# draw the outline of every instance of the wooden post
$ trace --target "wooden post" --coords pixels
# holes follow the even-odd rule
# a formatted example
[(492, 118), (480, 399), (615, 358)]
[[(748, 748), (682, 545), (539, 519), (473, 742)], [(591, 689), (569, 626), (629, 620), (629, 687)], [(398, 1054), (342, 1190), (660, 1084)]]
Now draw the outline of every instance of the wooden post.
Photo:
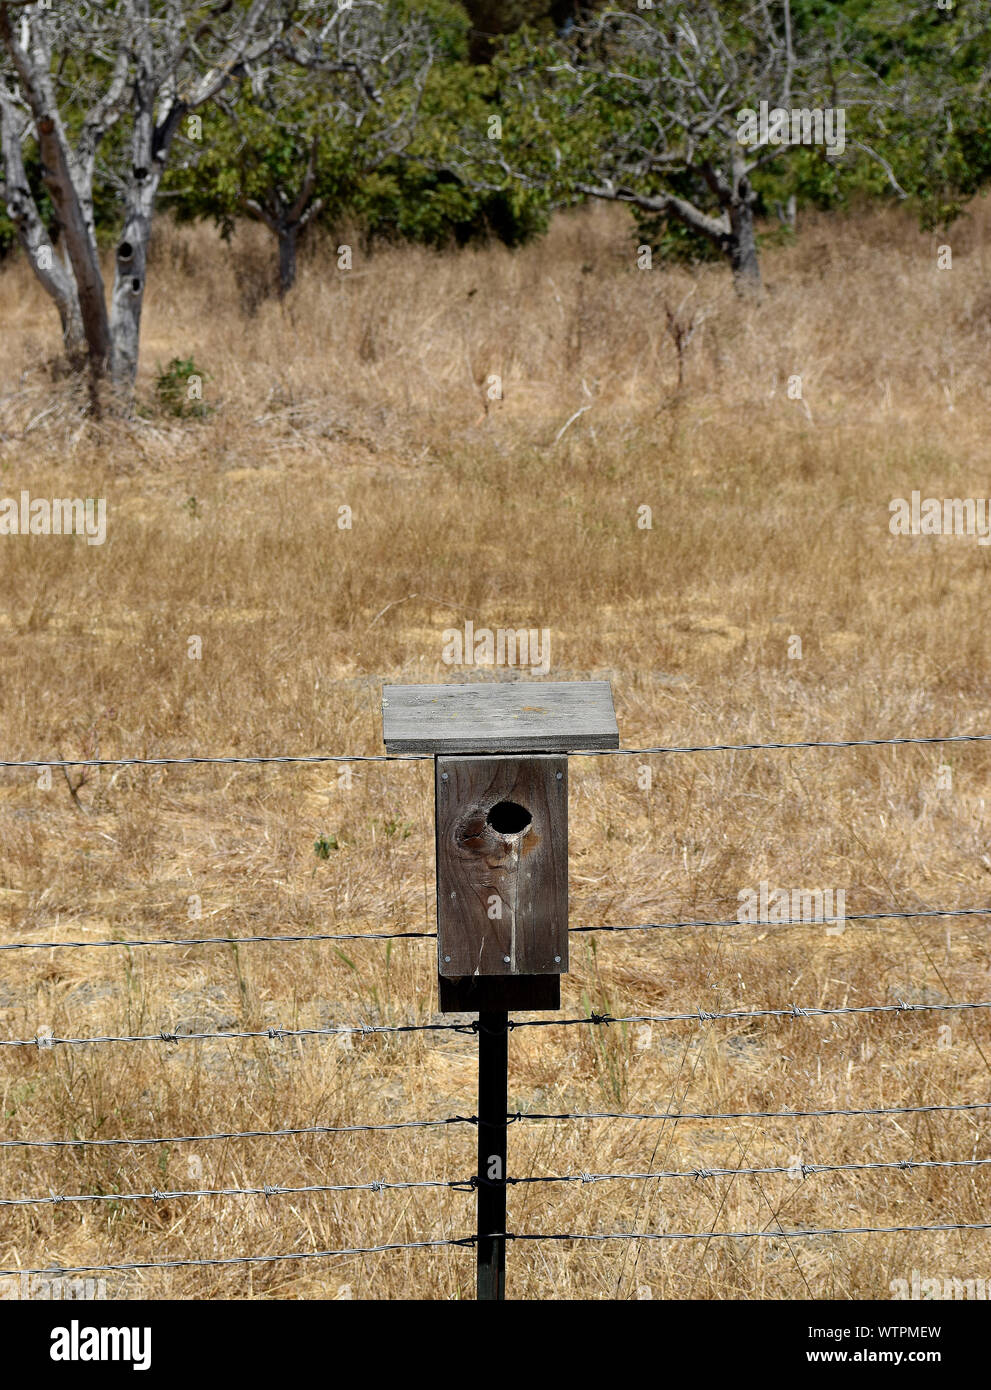
[(505, 1260), (508, 1057), (508, 1010), (560, 1008), (560, 977), (568, 968), (567, 753), (618, 747), (618, 731), (608, 682), (503, 682), (443, 686), (384, 686), (383, 691), (383, 736), (389, 753), (434, 753), (439, 998), (441, 1012), (477, 1012), (479, 1029), (477, 1295), (481, 1301), (505, 1298)]

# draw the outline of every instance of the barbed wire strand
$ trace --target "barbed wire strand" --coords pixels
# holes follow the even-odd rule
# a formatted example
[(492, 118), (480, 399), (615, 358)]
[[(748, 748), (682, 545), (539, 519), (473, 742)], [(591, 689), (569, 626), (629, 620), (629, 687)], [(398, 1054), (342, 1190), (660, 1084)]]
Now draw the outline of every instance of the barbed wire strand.
[(65, 1275), (125, 1272), (153, 1268), (224, 1266), (375, 1254), (391, 1251), (449, 1247), (474, 1248), (479, 1238), (529, 1242), (558, 1241), (764, 1239), (786, 1239), (877, 1234), (932, 1233), (967, 1230), (991, 1230), (991, 1222), (985, 1223), (947, 1223), (919, 1225), (743, 1231), (662, 1232), (534, 1233), (484, 1232), (463, 1237), (413, 1242), (399, 1242), (377, 1246), (261, 1255), (141, 1261), (101, 1265), (51, 1266), (43, 1268), (0, 1268), (0, 1277), (41, 1275), (51, 1278)]
[[(505, 1233), (501, 1238), (519, 1241), (549, 1241), (586, 1240), (590, 1241), (631, 1240), (791, 1239), (805, 1237), (848, 1236), (852, 1235), (942, 1232), (961, 1230), (991, 1230), (991, 1222), (985, 1223), (945, 1223), (926, 1225), (884, 1226), (866, 1226), (850, 1228), (765, 1229), (758, 1231), (709, 1231), (678, 1233), (674, 1232), (633, 1232), (529, 1234)], [(481, 1233), (484, 1239), (503, 1233)]]
[[(717, 1020), (744, 1020), (771, 1017), (785, 1017), (795, 1019), (830, 1016), (911, 1012), (969, 1011), (991, 1007), (991, 1001), (932, 1003), (911, 1003), (900, 1001), (894, 1004), (832, 1007), (802, 1007), (794, 1005), (784, 1008), (772, 1008), (736, 1011), (706, 1011), (701, 1009), (685, 1013), (661, 1015), (637, 1015), (619, 1016), (592, 1014), (588, 1018), (556, 1019), (510, 1020), (508, 1026), (510, 1030), (533, 1027), (643, 1023), (663, 1023), (689, 1021), (709, 1022)], [(478, 1025), (471, 1025), (472, 1031), (477, 1031)]]
[(569, 928), (569, 934), (587, 934), (599, 932), (625, 932), (667, 930), (704, 927), (763, 926), (782, 927), (844, 925), (849, 922), (885, 919), (937, 918), (975, 916), (991, 916), (991, 908), (980, 907), (974, 908), (902, 910), (882, 910), (846, 914), (842, 917), (823, 917), (817, 920), (791, 919), (779, 922), (763, 922), (741, 921), (737, 918), (716, 920), (710, 919), (686, 919), (669, 922), (623, 925), (586, 926)]
[(267, 1038), (276, 1041), (313, 1036), (327, 1037), (340, 1036), (399, 1034), (442, 1031), (476, 1032), (472, 1025), (447, 1023), (396, 1025), (365, 1025), (317, 1028), (288, 1029), (273, 1027), (257, 1030), (236, 1030), (209, 1032), (187, 1033), (162, 1029), (157, 1033), (138, 1035), (110, 1035), (76, 1038), (38, 1035), (33, 1039), (0, 1039), (0, 1047), (36, 1046), (40, 1049), (61, 1045), (80, 1046), (102, 1044), (129, 1043), (156, 1041), (172, 1044), (189, 1041)]
[(473, 1193), (480, 1185), (486, 1187), (579, 1183), (589, 1185), (613, 1181), (645, 1181), (687, 1179), (697, 1181), (721, 1177), (760, 1176), (783, 1174), (804, 1179), (826, 1173), (883, 1170), (910, 1171), (925, 1169), (977, 1168), (991, 1165), (991, 1157), (952, 1160), (896, 1160), (838, 1164), (811, 1164), (801, 1163), (763, 1167), (705, 1168), (643, 1172), (582, 1173), (562, 1175), (535, 1175), (506, 1178), (501, 1182), (476, 1175), (463, 1179), (394, 1181), (382, 1180), (345, 1184), (269, 1185), (212, 1189), (166, 1190), (71, 1194), (52, 1193), (45, 1197), (0, 1198), (0, 1207), (58, 1206), (64, 1203), (166, 1201), (192, 1198), (278, 1196), (352, 1192), (376, 1192), (415, 1189), (442, 1189)]
[[(509, 1031), (527, 1028), (697, 1021), (703, 1024), (718, 1020), (744, 1021), (751, 1019), (779, 1017), (797, 1019), (817, 1017), (915, 1012), (961, 1012), (991, 1008), (991, 1001), (931, 1003), (911, 1003), (900, 1001), (894, 1004), (831, 1007), (795, 1006), (738, 1011), (695, 1011), (675, 1014), (615, 1016), (595, 1013), (583, 1018), (508, 1020)], [(363, 1036), (448, 1031), (477, 1034), (480, 1028), (479, 1019), (467, 1023), (442, 1023), (391, 1025), (363, 1025), (326, 1028), (237, 1030), (191, 1033), (172, 1032), (164, 1029), (152, 1034), (95, 1036), (79, 1038), (39, 1035), (26, 1039), (0, 1039), (0, 1047), (35, 1047), (42, 1049), (62, 1045), (72, 1046), (148, 1042), (180, 1043), (190, 1041), (266, 1038), (278, 1041), (294, 1038), (353, 1035)]]
[(72, 759), (58, 758), (23, 760), (0, 759), (0, 768), (25, 769), (36, 768), (176, 766), (203, 765), (300, 764), (433, 761), (434, 754), (387, 754), (376, 755), (229, 755), (132, 757), (115, 759), (85, 758)]
[[(37, 768), (164, 766), (254, 764), (302, 764), (433, 761), (434, 753), (386, 754), (372, 755), (218, 755), (135, 757), (113, 759), (87, 758), (1, 759), (0, 768), (22, 769)], [(605, 749), (575, 749), (571, 756), (593, 757), (612, 756), (644, 756), (652, 754), (785, 750), (921, 745), (991, 741), (991, 734), (954, 734), (937, 736), (908, 736), (846, 740), (806, 740), (802, 741), (697, 745), (661, 745), (649, 747)]]
[[(837, 1163), (815, 1164), (800, 1163), (763, 1167), (715, 1168), (700, 1168), (689, 1170), (656, 1170), (652, 1172), (600, 1173), (581, 1172), (577, 1174), (515, 1177), (510, 1176), (505, 1179), (506, 1185), (525, 1185), (547, 1183), (573, 1183), (592, 1184), (609, 1181), (645, 1181), (659, 1179), (690, 1179), (695, 1181), (719, 1177), (756, 1176), (787, 1174), (804, 1178), (826, 1173), (880, 1170), (894, 1170), (905, 1171), (930, 1168), (973, 1168), (991, 1165), (991, 1157), (953, 1160), (891, 1160), (841, 1164)], [(489, 1186), (497, 1185), (491, 1180), (477, 1177), (476, 1184)]]
[[(831, 1117), (883, 1117), (913, 1114), (971, 1112), (991, 1109), (989, 1101), (853, 1109), (838, 1109), (723, 1112), (507, 1112), (506, 1123), (601, 1120), (618, 1121), (712, 1121), (745, 1119), (784, 1120)], [(463, 1124), (477, 1126), (480, 1122), (477, 1116), (455, 1115), (439, 1119), (333, 1126), (311, 1126), (262, 1130), (223, 1131), (197, 1135), (176, 1135), (133, 1138), (80, 1139), (0, 1139), (0, 1148), (87, 1148), (184, 1144), (262, 1138), (275, 1138), (437, 1128)]]
[(576, 750), (572, 756), (592, 757), (603, 756), (626, 756), (677, 753), (707, 753), (711, 752), (822, 749), (936, 744), (991, 741), (991, 734), (957, 734), (955, 735), (856, 739), (852, 740), (809, 740), (782, 742), (729, 743), (705, 745), (667, 745), (639, 748), (624, 748), (604, 750)]
[(0, 1140), (0, 1148), (86, 1148), (191, 1143), (261, 1138), (299, 1137), (307, 1135), (345, 1134), (427, 1128), (476, 1123), (475, 1117), (454, 1116), (435, 1120), (419, 1120), (357, 1125), (288, 1127), (266, 1130), (226, 1131), (195, 1135), (154, 1136), (137, 1138), (69, 1139), (42, 1140), (26, 1139)]
[(474, 1247), (477, 1237), (473, 1235), (466, 1237), (407, 1242), (395, 1242), (376, 1246), (282, 1253), (277, 1254), (139, 1261), (103, 1265), (51, 1266), (44, 1268), (12, 1268), (0, 1269), (0, 1277), (38, 1275), (52, 1277), (75, 1274), (124, 1272), (155, 1268), (167, 1268), (239, 1265), (328, 1258), (382, 1253), (392, 1251), (447, 1247)]
[(728, 1112), (518, 1112), (510, 1117), (512, 1122), (527, 1121), (547, 1121), (622, 1120), (645, 1121), (711, 1121), (744, 1119), (781, 1120), (834, 1117), (881, 1117), (912, 1114), (966, 1112), (991, 1109), (991, 1102), (972, 1102), (968, 1103), (938, 1103), (915, 1106), (901, 1106), (870, 1108), (833, 1108), (813, 1110), (750, 1111)]
[(64, 1203), (162, 1201), (188, 1198), (261, 1196), (267, 1198), (278, 1196), (328, 1193), (421, 1189), (452, 1189), (470, 1192), (475, 1190), (475, 1183), (470, 1179), (460, 1180), (426, 1180), (394, 1181), (374, 1180), (359, 1184), (318, 1184), (295, 1186), (271, 1185), (266, 1184), (259, 1187), (235, 1187), (215, 1189), (155, 1190), (148, 1192), (125, 1192), (62, 1194), (53, 1192), (45, 1197), (0, 1198), (0, 1207), (18, 1207), (40, 1205), (60, 1205)]
[(408, 931), (404, 932), (321, 933), (271, 935), (258, 935), (147, 939), (101, 939), (92, 941), (78, 940), (63, 942), (55, 941), (0, 944), (0, 951), (102, 947), (184, 947), (200, 945), (227, 944), (237, 945), (264, 942), (331, 942), (367, 940), (436, 939), (437, 932)]
[[(0, 943), (0, 951), (11, 951), (108, 947), (140, 948), (151, 947), (182, 947), (221, 944), (279, 943), (400, 940), (405, 939), (436, 939), (437, 932), (404, 931), (399, 932), (325, 933), (284, 934), (145, 939), (112, 939)], [(849, 922), (888, 919), (945, 918), (973, 916), (991, 916), (991, 907), (952, 909), (888, 910), (846, 914), (842, 917), (824, 917), (818, 920), (794, 919), (771, 923), (741, 922), (737, 919), (690, 919), (658, 923), (583, 926), (569, 928), (569, 934), (615, 933), (696, 928), (769, 925), (782, 928), (808, 926), (844, 925)]]

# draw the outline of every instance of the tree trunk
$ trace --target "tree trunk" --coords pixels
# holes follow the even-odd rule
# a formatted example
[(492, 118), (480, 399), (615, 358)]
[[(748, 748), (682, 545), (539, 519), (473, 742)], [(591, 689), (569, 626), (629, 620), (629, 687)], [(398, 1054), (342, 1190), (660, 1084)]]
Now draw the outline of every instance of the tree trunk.
[(0, 97), (0, 138), (4, 159), (4, 189), (8, 214), (15, 228), (19, 242), (29, 259), (35, 275), (56, 306), (60, 317), (64, 346), (71, 366), (77, 370), (85, 360), (86, 344), (73, 270), (58, 259), (29, 186), (24, 166), (20, 132), (13, 107)]
[(281, 222), (277, 229), (279, 253), (279, 297), (283, 299), (295, 284), (297, 269), (297, 241), (299, 224), (295, 222)]
[[(0, 5), (0, 32), (32, 116), (42, 165), (42, 179), (51, 199), (60, 226), (71, 267), (76, 302), (86, 342), (93, 382), (98, 382), (110, 365), (111, 339), (98, 251), (92, 221), (86, 211), (92, 207), (92, 189), (86, 185), (86, 170), (74, 167), (67, 136), (57, 105), (49, 72), (34, 62), (16, 40), (6, 5)], [(63, 323), (73, 323), (71, 308), (63, 317)]]
[(111, 375), (118, 408), (127, 411), (131, 410), (138, 366), (141, 318), (146, 282), (147, 256), (158, 189), (164, 173), (171, 144), (183, 106), (175, 105), (168, 117), (156, 128), (154, 116), (155, 91), (152, 79), (149, 55), (142, 52), (132, 96), (133, 127), (131, 141), (131, 167), (124, 199), (124, 223), (116, 249), (114, 281), (111, 295), (110, 332), (112, 343)]
[(756, 240), (752, 205), (749, 200), (742, 200), (729, 208), (730, 230), (725, 242), (725, 250), (730, 262), (736, 289), (743, 294), (753, 294), (759, 292), (762, 284)]
[(124, 224), (116, 250), (114, 282), (111, 299), (110, 330), (112, 342), (112, 383), (123, 404), (132, 395), (137, 373), (142, 309), (146, 282), (147, 254), (151, 231), (153, 210), (160, 176), (157, 171), (147, 166), (137, 166), (126, 196)]
[(60, 263), (30, 196), (25, 197), (26, 189), (20, 188), (8, 193), (7, 211), (16, 229), (19, 241), (28, 257), (36, 277), (55, 304), (59, 315), (66, 358), (72, 370), (80, 370), (87, 360), (87, 345), (72, 271)]
[(732, 151), (732, 184), (728, 189), (720, 178), (721, 198), (730, 226), (725, 248), (731, 265), (736, 291), (743, 295), (757, 295), (761, 289), (761, 278), (755, 231), (753, 210), (756, 199), (748, 177), (741, 148), (734, 144)]
[(83, 371), (87, 360), (87, 345), (74, 282), (67, 276), (70, 281), (68, 294), (63, 297), (54, 296), (60, 318), (64, 350), (70, 370), (75, 373)]
[(93, 377), (98, 380), (105, 374), (112, 356), (111, 338), (95, 236), (87, 222), (84, 209), (72, 180), (61, 131), (49, 116), (36, 121), (40, 150), (45, 167), (43, 178), (62, 227), (67, 251), (73, 270), (80, 313)]

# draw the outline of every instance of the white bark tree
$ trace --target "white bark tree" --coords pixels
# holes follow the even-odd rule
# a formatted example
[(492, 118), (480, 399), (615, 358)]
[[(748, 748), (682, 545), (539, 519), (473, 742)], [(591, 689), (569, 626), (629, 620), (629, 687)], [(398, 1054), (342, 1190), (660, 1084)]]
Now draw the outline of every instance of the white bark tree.
[[(223, 89), (233, 75), (277, 46), (298, 9), (282, 0), (219, 0), (207, 4), (180, 0), (73, 0), (56, 7), (48, 0), (0, 2), (0, 133), (3, 158), (2, 193), (19, 239), (39, 280), (58, 308), (66, 350), (74, 365), (88, 364), (94, 405), (99, 408), (101, 383), (108, 377), (124, 402), (130, 398), (136, 373), (149, 241), (158, 188), (181, 122)], [(108, 306), (94, 219), (94, 177), (99, 174), (118, 195), (122, 209)], [(29, 186), (23, 153), (28, 140), (36, 142), (57, 226), (58, 250), (51, 244), (39, 206), (40, 191)], [(119, 157), (97, 169), (112, 132)]]

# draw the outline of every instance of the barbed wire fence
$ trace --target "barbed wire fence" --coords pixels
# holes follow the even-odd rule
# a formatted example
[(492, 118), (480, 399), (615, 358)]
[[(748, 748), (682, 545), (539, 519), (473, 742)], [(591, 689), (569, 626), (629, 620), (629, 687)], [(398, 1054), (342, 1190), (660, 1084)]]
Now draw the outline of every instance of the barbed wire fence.
[[(747, 1241), (991, 1230), (991, 1221), (791, 1228), (775, 1222), (757, 1230), (476, 1232), (457, 1237), (262, 1254), (126, 1261), (99, 1265), (56, 1265), (0, 1269), (0, 1277), (122, 1273), (154, 1269), (248, 1266), (442, 1248), (475, 1248), (481, 1238), (526, 1243), (584, 1242)], [(834, 1117), (889, 1118), (918, 1115), (959, 1114), (981, 1115), (991, 1110), (991, 1099), (917, 1105), (721, 1111), (658, 1110), (522, 1111), (506, 1113), (506, 1125), (571, 1124), (595, 1121), (669, 1123), (744, 1120), (773, 1122)], [(311, 1194), (429, 1189), (470, 1194), (494, 1181), (476, 1173), (453, 1179), (375, 1180), (357, 1183), (207, 1187), (161, 1190), (0, 1195), (0, 1208), (57, 1207), (67, 1204), (131, 1203), (218, 1197), (279, 1197)], [(856, 1162), (566, 1173), (502, 1178), (505, 1187), (668, 1181), (704, 1182), (715, 1179), (786, 1174), (806, 1179), (822, 1174), (876, 1171), (977, 1170), (991, 1166), (991, 1157), (879, 1160)], [(616, 1015), (591, 1012), (585, 1017), (509, 1019), (508, 1030), (554, 1027), (608, 1028), (613, 1025), (786, 1019), (795, 1021), (849, 1015), (962, 1014), (991, 1010), (991, 1000), (920, 1003), (899, 1001), (834, 1007), (792, 1004), (787, 1007)], [(479, 1022), (365, 1023), (329, 1027), (233, 1029), (64, 1037), (45, 1032), (25, 1038), (0, 1038), (0, 1048), (72, 1048), (149, 1043), (178, 1046), (185, 1042), (444, 1033), (478, 1034)], [(444, 1118), (110, 1138), (0, 1138), (0, 1151), (39, 1149), (79, 1151), (341, 1134), (364, 1134), (484, 1125), (477, 1116), (455, 1114)], [(413, 754), (170, 756), (165, 757), (0, 759), (0, 770), (251, 765), (306, 765), (434, 761), (433, 753)], [(139, 939), (121, 938), (1, 942), (0, 952), (154, 948), (273, 943), (420, 940), (437, 939), (432, 931), (248, 934)], [(672, 745), (587, 751), (573, 757), (610, 757), (991, 743), (991, 733), (859, 739)], [(991, 906), (907, 908), (895, 907), (816, 919), (815, 926), (888, 920), (991, 919)], [(739, 919), (690, 918), (648, 923), (584, 925), (570, 928), (570, 935), (666, 932), (739, 926)], [(808, 918), (774, 922), (781, 929), (809, 926)]]

